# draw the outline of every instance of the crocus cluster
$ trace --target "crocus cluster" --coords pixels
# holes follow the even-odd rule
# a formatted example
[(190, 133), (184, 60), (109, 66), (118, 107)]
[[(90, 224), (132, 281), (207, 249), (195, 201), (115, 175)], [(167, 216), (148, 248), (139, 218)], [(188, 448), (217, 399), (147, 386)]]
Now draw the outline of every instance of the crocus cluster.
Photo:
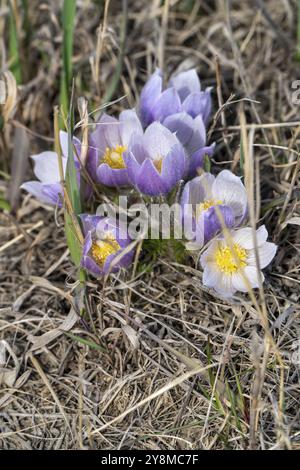
[[(248, 210), (247, 194), (241, 178), (224, 169), (216, 176), (203, 170), (204, 158), (213, 155), (215, 143), (208, 145), (206, 128), (211, 115), (211, 88), (202, 89), (196, 70), (192, 69), (173, 76), (165, 87), (163, 74), (158, 70), (151, 76), (142, 90), (137, 108), (122, 111), (118, 117), (102, 114), (89, 138), (84, 168), (93, 184), (116, 188), (129, 188), (147, 197), (166, 197), (174, 188), (181, 189), (180, 203), (181, 211), (180, 221), (187, 229), (184, 240), (188, 250), (202, 250), (200, 261), (203, 271), (203, 285), (215, 289), (222, 297), (231, 297), (237, 291), (245, 292), (258, 286), (264, 279), (260, 270), (270, 263), (276, 253), (276, 246), (266, 241), (268, 233), (263, 225), (255, 233), (246, 225)], [(133, 244), (126, 230), (108, 217), (82, 214), (80, 218), (84, 236), (81, 265), (96, 277), (130, 266), (134, 256)], [(26, 182), (21, 187), (44, 203), (61, 206), (63, 199), (57, 155), (49, 151), (32, 156), (35, 174), (39, 181)], [(73, 143), (75, 150), (75, 165), (80, 185), (82, 143), (74, 136)], [(67, 133), (61, 132), (60, 137), (62, 152), (63, 171), (65, 172), (68, 153)], [(85, 198), (90, 197), (93, 189), (85, 184)]]

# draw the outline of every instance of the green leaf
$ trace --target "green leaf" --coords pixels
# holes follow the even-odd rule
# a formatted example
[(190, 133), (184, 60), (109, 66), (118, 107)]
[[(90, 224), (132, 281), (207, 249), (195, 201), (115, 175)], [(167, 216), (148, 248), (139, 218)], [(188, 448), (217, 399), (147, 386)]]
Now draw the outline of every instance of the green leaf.
[(102, 346), (90, 340), (87, 340), (81, 337), (68, 332), (65, 332), (66, 335), (75, 341), (76, 341), (82, 344), (90, 346), (92, 348), (99, 350), (103, 352), (106, 352), (105, 348)]

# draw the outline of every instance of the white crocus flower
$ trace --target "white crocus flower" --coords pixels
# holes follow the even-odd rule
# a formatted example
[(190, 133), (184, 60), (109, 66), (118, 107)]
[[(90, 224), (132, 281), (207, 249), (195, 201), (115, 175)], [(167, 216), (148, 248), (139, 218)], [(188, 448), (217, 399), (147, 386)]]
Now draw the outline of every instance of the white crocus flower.
[[(253, 235), (251, 228), (243, 228), (230, 232), (230, 239), (232, 243), (229, 244), (224, 237), (221, 237), (213, 239), (201, 257), (200, 262), (203, 268), (203, 284), (208, 287), (212, 288), (219, 294), (224, 297), (232, 297), (236, 291), (247, 292), (249, 287), (254, 288), (259, 287), (259, 273), (256, 264)], [(277, 248), (274, 243), (267, 242), (268, 232), (263, 224), (256, 232), (259, 263), (261, 269), (265, 268), (274, 258)], [(265, 280), (262, 272), (260, 272), (262, 282)]]

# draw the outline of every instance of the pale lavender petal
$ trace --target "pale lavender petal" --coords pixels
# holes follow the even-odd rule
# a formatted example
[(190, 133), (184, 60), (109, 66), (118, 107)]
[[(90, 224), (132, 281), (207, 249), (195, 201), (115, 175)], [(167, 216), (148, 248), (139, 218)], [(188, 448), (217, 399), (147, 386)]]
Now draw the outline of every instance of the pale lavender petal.
[(143, 136), (133, 133), (132, 138), (131, 136), (130, 144), (127, 151), (124, 152), (123, 157), (126, 164), (126, 156), (130, 154), (131, 152), (136, 160), (136, 161), (142, 164), (143, 162), (146, 158), (150, 158), (150, 156), (143, 144), (144, 140), (144, 136)]
[[(59, 134), (61, 150), (62, 150), (62, 154), (66, 159), (68, 156), (68, 133), (64, 131), (60, 130)], [(75, 147), (76, 151), (72, 148), (74, 156), (76, 159), (79, 155), (80, 157), (81, 149), (81, 141), (73, 135), (72, 142), (72, 143)]]
[[(34, 163), (34, 172), (37, 178), (43, 183), (56, 183), (60, 181), (60, 176), (58, 160), (58, 155), (54, 152), (50, 151), (46, 151), (39, 154), (31, 156)], [(64, 172), (65, 173), (66, 166), (67, 162), (67, 159), (63, 157), (62, 159)]]
[(186, 146), (186, 148), (188, 155), (192, 155), (197, 151), (205, 147), (206, 143), (206, 129), (203, 120), (201, 116), (197, 116), (192, 122), (192, 132), (191, 137)]
[(101, 220), (102, 219), (100, 216), (85, 214), (81, 214), (80, 217), (81, 223), (82, 221), (83, 231), (86, 236), (90, 231), (91, 233), (95, 232), (98, 224)]
[(156, 100), (153, 106), (151, 111), (152, 117), (152, 121), (158, 121), (163, 122), (167, 116), (177, 113), (181, 112), (181, 104), (180, 99), (178, 94), (174, 88), (169, 88), (162, 93), (160, 97)]
[(239, 222), (245, 213), (247, 206), (247, 193), (245, 188), (240, 178), (235, 175), (231, 172), (227, 170), (222, 170), (216, 178), (212, 188), (213, 196), (216, 200), (221, 200), (223, 204), (231, 207), (234, 213), (237, 224)]
[(104, 150), (108, 147), (113, 148), (120, 144), (119, 121), (115, 118), (106, 114), (103, 114), (100, 119), (96, 125), (96, 129), (94, 133), (93, 132), (93, 137), (96, 143), (99, 144), (99, 149)]
[(57, 205), (60, 207), (62, 206), (63, 194), (63, 189), (60, 183), (55, 183), (51, 184), (43, 184), (43, 193), (44, 195), (48, 200), (50, 204)]
[(141, 119), (144, 126), (149, 125), (153, 120), (152, 113), (152, 109), (153, 105), (160, 95), (162, 91), (162, 80), (161, 73), (158, 69), (149, 79), (143, 88), (140, 97), (140, 103), (139, 107)]
[(43, 194), (43, 185), (41, 182), (37, 181), (30, 181), (23, 183), (19, 188), (23, 189), (31, 194), (36, 198), (43, 203), (50, 204), (48, 203), (53, 204), (52, 203), (48, 198), (47, 196)]
[(135, 157), (132, 152), (126, 152), (124, 155), (124, 160), (126, 165), (128, 177), (130, 182), (134, 185), (135, 185), (141, 169), (141, 165), (137, 161)]
[(177, 91), (182, 101), (191, 93), (196, 92), (200, 92), (201, 88), (200, 81), (198, 77), (197, 73), (195, 69), (191, 69), (180, 73), (171, 78), (169, 85), (170, 87), (174, 87)]
[(197, 204), (205, 202), (207, 200), (212, 200), (212, 193), (211, 189), (214, 182), (216, 178), (210, 173), (204, 173), (204, 174), (191, 180), (188, 184), (190, 185), (190, 202), (193, 204)]

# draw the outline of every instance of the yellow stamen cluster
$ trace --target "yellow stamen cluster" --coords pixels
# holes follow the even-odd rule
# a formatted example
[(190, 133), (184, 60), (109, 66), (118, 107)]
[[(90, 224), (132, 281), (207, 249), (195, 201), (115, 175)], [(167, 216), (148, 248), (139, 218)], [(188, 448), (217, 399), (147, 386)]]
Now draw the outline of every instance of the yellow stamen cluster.
[(231, 274), (235, 273), (239, 269), (246, 266), (247, 253), (246, 250), (239, 245), (238, 244), (234, 244), (232, 249), (227, 246), (219, 247), (215, 254), (215, 261), (218, 267), (223, 273), (227, 274)]
[(122, 169), (126, 168), (126, 166), (123, 157), (123, 153), (126, 151), (127, 147), (122, 145), (118, 145), (114, 148), (109, 148), (107, 147), (102, 161), (114, 169)]
[(163, 160), (162, 158), (158, 158), (158, 159), (153, 160), (153, 163), (159, 173), (161, 173), (162, 168), (162, 164)]
[(108, 234), (105, 238), (104, 240), (98, 240), (92, 244), (91, 251), (92, 256), (98, 265), (102, 267), (104, 264), (108, 256), (109, 256), (116, 253), (120, 248), (119, 244), (114, 237), (110, 234)]
[(204, 211), (208, 209), (213, 206), (219, 205), (223, 204), (221, 200), (217, 200), (209, 199), (211, 200), (206, 200), (203, 202), (199, 204), (197, 204), (196, 209), (196, 215), (198, 218), (200, 214)]

